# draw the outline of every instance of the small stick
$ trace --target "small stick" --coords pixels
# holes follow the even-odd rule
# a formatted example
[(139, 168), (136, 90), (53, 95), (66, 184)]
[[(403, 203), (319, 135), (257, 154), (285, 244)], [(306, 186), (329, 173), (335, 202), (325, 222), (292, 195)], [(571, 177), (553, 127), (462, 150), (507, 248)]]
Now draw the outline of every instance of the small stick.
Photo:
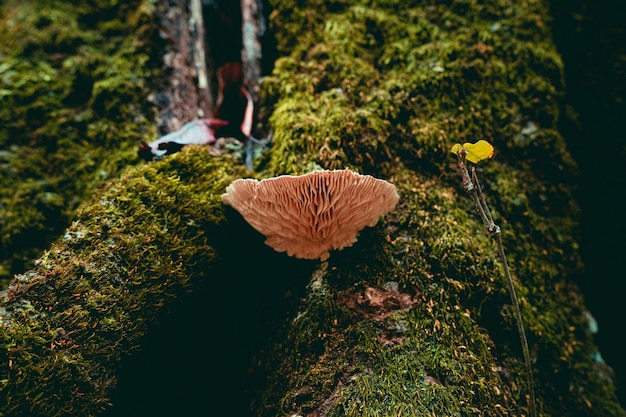
[(469, 194), (489, 234), (493, 237), (496, 242), (499, 257), (503, 266), (505, 279), (515, 316), (518, 331), (521, 343), (526, 367), (527, 381), (529, 391), (528, 406), (529, 413), (531, 417), (536, 417), (536, 402), (534, 390), (533, 372), (529, 349), (522, 318), (518, 300), (509, 268), (502, 240), (500, 227), (494, 221), (481, 188), (475, 168), (473, 166), (471, 177), (466, 166), (466, 155), (467, 151), (463, 146), (457, 154), (457, 165), (463, 181), (463, 185), (465, 189)]

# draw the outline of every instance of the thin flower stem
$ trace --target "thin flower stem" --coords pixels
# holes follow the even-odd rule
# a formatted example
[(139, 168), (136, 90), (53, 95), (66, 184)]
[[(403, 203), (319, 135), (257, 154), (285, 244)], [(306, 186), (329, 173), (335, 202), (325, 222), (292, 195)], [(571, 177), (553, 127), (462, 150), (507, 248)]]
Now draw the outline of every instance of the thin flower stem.
[(496, 242), (498, 253), (504, 272), (505, 281), (511, 300), (524, 357), (527, 377), (527, 382), (529, 393), (529, 398), (527, 399), (528, 409), (530, 417), (536, 417), (536, 402), (534, 389), (533, 372), (531, 358), (518, 300), (513, 281), (508, 264), (501, 235), (501, 229), (494, 221), (482, 191), (475, 168), (473, 166), (471, 177), (467, 169), (465, 158), (465, 148), (463, 148), (457, 155), (457, 165), (462, 178), (464, 187), (469, 194), (481, 218), (486, 229)]
[(507, 287), (511, 300), (515, 316), (525, 362), (529, 394), (528, 403), (529, 413), (531, 417), (536, 417), (536, 402), (534, 389), (533, 372), (529, 348), (518, 300), (508, 265), (500, 231), (498, 229), (498, 233), (494, 234), (494, 238), (496, 241), (500, 258), (503, 266)]

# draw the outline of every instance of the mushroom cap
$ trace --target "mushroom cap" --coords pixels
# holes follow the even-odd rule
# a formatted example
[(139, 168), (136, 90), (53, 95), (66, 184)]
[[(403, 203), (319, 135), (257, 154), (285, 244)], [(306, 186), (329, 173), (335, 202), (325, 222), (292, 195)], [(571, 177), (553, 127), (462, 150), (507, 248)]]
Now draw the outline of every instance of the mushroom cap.
[(346, 170), (321, 170), (298, 176), (290, 176), (286, 175), (259, 181), (254, 179), (238, 179), (226, 188), (226, 192), (222, 196), (222, 201), (237, 210), (252, 227), (267, 237), (265, 243), (277, 251), (299, 258), (327, 260), (330, 249), (342, 249), (356, 242), (360, 230), (367, 226), (371, 227), (376, 224), (380, 216), (391, 210), (399, 200), (399, 196), (394, 185), (386, 181)]

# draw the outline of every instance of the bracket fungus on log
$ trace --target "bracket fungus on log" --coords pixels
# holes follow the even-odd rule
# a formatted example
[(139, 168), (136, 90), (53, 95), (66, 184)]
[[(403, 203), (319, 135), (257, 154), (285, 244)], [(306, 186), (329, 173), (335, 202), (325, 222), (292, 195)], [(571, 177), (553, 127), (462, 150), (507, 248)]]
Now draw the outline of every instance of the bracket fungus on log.
[(386, 181), (347, 170), (321, 170), (298, 176), (285, 175), (259, 181), (254, 179), (238, 179), (226, 188), (226, 192), (222, 196), (222, 201), (237, 210), (249, 224), (266, 237), (266, 244), (279, 252), (284, 252), (297, 258), (326, 260), (330, 255), (328, 250), (345, 248), (356, 242), (360, 230), (367, 226), (371, 227), (376, 224), (380, 216), (391, 210), (399, 200), (399, 196), (394, 185)]

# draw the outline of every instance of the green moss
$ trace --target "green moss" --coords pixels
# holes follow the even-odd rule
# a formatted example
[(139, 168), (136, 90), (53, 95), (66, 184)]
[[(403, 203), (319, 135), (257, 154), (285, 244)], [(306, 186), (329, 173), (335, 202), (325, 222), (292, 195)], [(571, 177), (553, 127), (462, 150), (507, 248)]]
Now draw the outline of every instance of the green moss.
[(345, 99), (341, 89), (322, 92), (312, 104), (308, 95), (294, 95), (277, 106), (270, 120), (276, 129), (275, 146), (268, 168), (273, 173), (303, 174), (303, 168), (310, 170), (312, 165), (330, 169), (339, 169), (366, 165), (373, 166), (384, 145), (387, 122), (372, 117), (372, 112), (364, 108), (357, 109)]
[(136, 161), (136, 148), (139, 141), (156, 134), (154, 125), (155, 107), (146, 100), (160, 64), (153, 51), (159, 48), (154, 4), (149, 1), (85, 3), (55, 1), (33, 2), (8, 1), (0, 5), (0, 36), (3, 40), (0, 50), (0, 147), (4, 150), (0, 156), (0, 181), (5, 184), (0, 193), (0, 287), (4, 287), (13, 274), (27, 270), (31, 263), (70, 222), (79, 203), (100, 187), (107, 178), (117, 176), (124, 167)]
[[(518, 5), (475, 5), (452, 2), (453, 7), (426, 5), (395, 10), (394, 5), (381, 3), (378, 8), (367, 6), (315, 6), (283, 16), (282, 11), (290, 11), (294, 7), (279, 5), (274, 12), (280, 28), (277, 35), (279, 45), (297, 38), (300, 42), (283, 51), (290, 51), (277, 65), (267, 90), (282, 96), (309, 94), (315, 112), (324, 112), (328, 105), (320, 95), (327, 90), (340, 91), (349, 107), (341, 110), (347, 118), (356, 111), (373, 110), (374, 114), (368, 114), (368, 124), (386, 127), (387, 146), (394, 146), (409, 160), (419, 159), (421, 164), (444, 160), (450, 138), (487, 137), (500, 149), (505, 150), (510, 139), (518, 135), (527, 122), (532, 121), (550, 128), (558, 114), (556, 100), (562, 88), (562, 63), (550, 41), (549, 31), (541, 17), (547, 15), (545, 7), (537, 2), (525, 2)], [(303, 137), (276, 139), (284, 148), (290, 143), (301, 147)], [(381, 149), (372, 156), (379, 161), (388, 151), (370, 143), (370, 148)], [(455, 7), (463, 10), (472, 7), (480, 10), (464, 15), (453, 13)], [(306, 40), (291, 31), (292, 24), (302, 33), (308, 29)], [(379, 140), (381, 135), (373, 135), (370, 140)], [(298, 21), (300, 12), (307, 17)]]
[(149, 325), (163, 307), (195, 287), (211, 273), (217, 254), (213, 243), (220, 239), (219, 231), (225, 222), (221, 193), (234, 177), (243, 175), (243, 169), (234, 167), (226, 160), (211, 158), (205, 149), (192, 147), (162, 162), (149, 164), (127, 171), (121, 179), (110, 183), (79, 210), (76, 219), (66, 232), (38, 261), (36, 268), (23, 275), (17, 275), (9, 288), (0, 331), (3, 351), (7, 352), (8, 376), (1, 387), (3, 415), (20, 416), (96, 415), (103, 406), (115, 381), (114, 373), (121, 359), (136, 350)]

